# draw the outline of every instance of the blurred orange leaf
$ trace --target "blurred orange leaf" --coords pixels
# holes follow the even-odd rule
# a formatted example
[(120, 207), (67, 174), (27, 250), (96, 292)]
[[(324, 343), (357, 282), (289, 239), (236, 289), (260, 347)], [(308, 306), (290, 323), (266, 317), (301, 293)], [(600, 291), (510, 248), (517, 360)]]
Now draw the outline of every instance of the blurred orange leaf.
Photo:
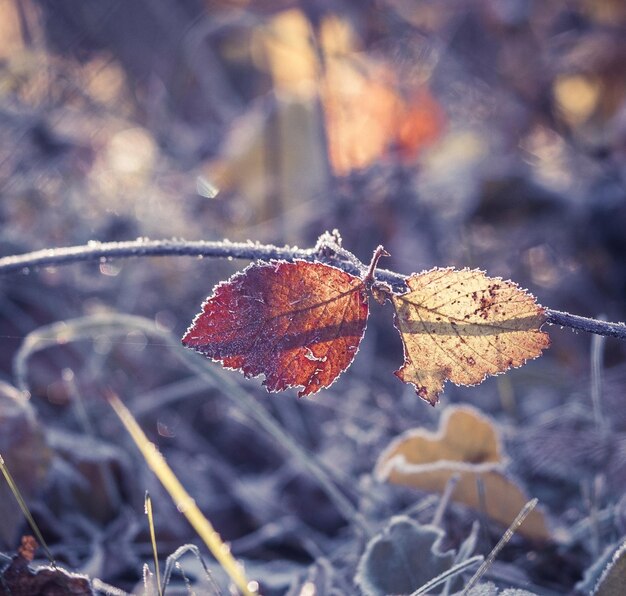
[(416, 89), (406, 104), (398, 124), (397, 143), (402, 157), (408, 159), (414, 159), (421, 150), (435, 142), (441, 135), (445, 126), (445, 115), (442, 107), (426, 86)]
[(33, 558), (37, 545), (36, 541), (31, 536), (24, 536), (17, 553), (12, 558), (10, 564), (3, 569), (0, 578), (1, 594), (19, 595), (69, 594), (76, 596), (94, 596), (89, 577), (68, 572), (57, 566), (39, 566), (33, 569), (29, 565)]
[(435, 141), (441, 134), (445, 125), (445, 117), (443, 109), (425, 85), (406, 84), (399, 79), (398, 65), (383, 61), (369, 54), (359, 51), (358, 38), (348, 21), (332, 16), (323, 20), (320, 33), (321, 49), (325, 54), (324, 68), (320, 83), (320, 97), (324, 112), (330, 164), (336, 175), (345, 175), (356, 169), (368, 167), (395, 149), (401, 159), (414, 159), (422, 149)]
[(365, 168), (386, 155), (393, 148), (398, 150), (400, 157), (407, 159), (414, 159), (423, 148), (434, 142), (441, 135), (445, 122), (443, 110), (431, 93), (426, 87), (417, 88), (406, 100), (399, 94), (399, 86), (392, 68), (362, 55), (349, 59), (345, 57), (328, 60), (321, 97), (325, 115), (330, 162), (336, 175), (345, 175), (355, 169)]

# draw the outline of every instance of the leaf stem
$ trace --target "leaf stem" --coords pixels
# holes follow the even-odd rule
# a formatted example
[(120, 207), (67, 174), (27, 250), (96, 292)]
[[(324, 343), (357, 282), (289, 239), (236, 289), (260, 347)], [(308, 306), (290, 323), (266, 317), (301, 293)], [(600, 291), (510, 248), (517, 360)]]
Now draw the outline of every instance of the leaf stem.
[[(0, 274), (29, 271), (33, 268), (48, 266), (59, 266), (73, 263), (97, 261), (104, 259), (155, 256), (189, 256), (251, 260), (270, 260), (275, 259), (291, 261), (298, 259), (312, 262), (317, 261), (325, 262), (354, 275), (368, 279), (368, 275), (376, 269), (376, 278), (391, 285), (395, 291), (405, 291), (405, 276), (391, 271), (376, 268), (377, 262), (383, 253), (372, 259), (369, 269), (351, 254), (336, 245), (328, 247), (328, 251), (320, 251), (320, 245), (313, 249), (302, 249), (286, 246), (281, 247), (250, 242), (238, 243), (222, 241), (152, 240), (140, 238), (134, 241), (116, 242), (90, 242), (84, 245), (39, 250), (19, 255), (0, 257)], [(546, 308), (547, 323), (595, 334), (626, 340), (626, 325), (597, 320)]]
[(373, 254), (369, 267), (365, 276), (363, 280), (366, 286), (370, 286), (374, 281), (374, 274), (379, 261), (382, 256), (390, 256), (390, 254), (386, 251), (382, 245), (378, 245)]

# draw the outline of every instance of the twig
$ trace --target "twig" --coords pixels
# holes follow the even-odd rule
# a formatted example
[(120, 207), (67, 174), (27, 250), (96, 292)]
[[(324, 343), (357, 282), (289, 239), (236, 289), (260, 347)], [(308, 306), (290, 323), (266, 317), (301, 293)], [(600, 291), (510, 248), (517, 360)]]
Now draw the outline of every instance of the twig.
[(295, 248), (256, 244), (251, 242), (237, 243), (226, 241), (212, 242), (208, 241), (162, 240), (152, 240), (139, 238), (132, 241), (102, 243), (94, 241), (84, 245), (40, 250), (20, 255), (4, 257), (0, 259), (0, 273), (8, 273), (38, 267), (63, 265), (72, 263), (114, 258), (129, 258), (147, 256), (191, 256), (253, 260), (285, 259), (290, 260), (297, 259), (314, 260), (316, 251)]
[(569, 328), (599, 335), (615, 337), (621, 339), (626, 339), (626, 326), (623, 322), (613, 323), (571, 314), (570, 313), (547, 309), (547, 322), (551, 324)]
[[(151, 256), (189, 256), (251, 260), (268, 260), (277, 259), (291, 261), (299, 259), (307, 261), (321, 261), (335, 266), (349, 273), (363, 277), (367, 274), (367, 267), (347, 251), (333, 244), (318, 244), (315, 249), (302, 249), (286, 246), (281, 247), (250, 242), (238, 243), (227, 241), (152, 240), (140, 238), (134, 241), (101, 243), (93, 241), (85, 245), (40, 250), (28, 253), (0, 258), (0, 274), (15, 272), (26, 272), (33, 268), (102, 260)], [(626, 340), (626, 325), (598, 320), (546, 308), (547, 323), (595, 334)], [(389, 283), (395, 291), (404, 291), (406, 276), (383, 269), (376, 269), (376, 280)]]

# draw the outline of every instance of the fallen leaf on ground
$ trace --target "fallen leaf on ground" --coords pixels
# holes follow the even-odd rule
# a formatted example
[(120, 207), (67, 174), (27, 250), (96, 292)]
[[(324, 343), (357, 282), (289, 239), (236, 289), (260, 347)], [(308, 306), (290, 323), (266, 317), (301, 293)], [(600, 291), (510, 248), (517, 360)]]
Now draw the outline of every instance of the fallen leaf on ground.
[(299, 396), (311, 394), (331, 385), (353, 360), (366, 327), (368, 308), (366, 288), (362, 280), (339, 269), (320, 263), (278, 261), (252, 265), (226, 282), (217, 285), (212, 296), (207, 300), (182, 339), (184, 345), (222, 363), (227, 368), (240, 370), (248, 377), (264, 374), (267, 390), (274, 392), (301, 385)]
[(41, 566), (34, 569), (29, 568), (29, 564), (32, 560), (38, 545), (32, 536), (24, 536), (17, 554), (13, 556), (11, 562), (2, 572), (0, 576), (0, 594), (7, 594), (15, 596), (40, 595), (56, 595), (93, 596), (94, 592), (91, 587), (89, 579), (85, 576), (68, 572), (56, 566)]
[(618, 596), (626, 593), (626, 540), (621, 545), (615, 552), (610, 563), (606, 567), (594, 591), (594, 596)]
[[(422, 490), (442, 493), (453, 476), (459, 477), (451, 498), (478, 510), (483, 509), (488, 517), (506, 526), (511, 523), (529, 499), (523, 490), (511, 479), (505, 475), (504, 466), (505, 460), (496, 429), (491, 421), (471, 407), (447, 408), (443, 415), (438, 432), (434, 433), (421, 429), (410, 430), (394, 440), (381, 455), (377, 464), (375, 474), (379, 480), (412, 487)], [(551, 537), (544, 514), (535, 508), (517, 531), (528, 538), (545, 541)]]
[(366, 596), (383, 596), (387, 594), (409, 594), (433, 578), (449, 569), (454, 563), (455, 554), (453, 550), (443, 551), (441, 546), (446, 535), (439, 527), (423, 525), (406, 516), (393, 517), (383, 532), (373, 538), (368, 544), (358, 566), (355, 582)]
[(421, 274), (414, 274), (407, 279), (408, 293), (391, 296), (396, 313), (395, 322), (403, 341), (405, 362), (395, 374), (403, 381), (414, 385), (419, 396), (435, 406), (447, 379), (458, 385), (476, 385), (487, 377), (522, 365), (529, 359), (536, 358), (550, 343), (548, 335), (540, 329), (546, 319), (544, 308), (537, 304), (535, 298), (511, 281), (487, 277), (482, 271), (465, 269), (436, 268)]

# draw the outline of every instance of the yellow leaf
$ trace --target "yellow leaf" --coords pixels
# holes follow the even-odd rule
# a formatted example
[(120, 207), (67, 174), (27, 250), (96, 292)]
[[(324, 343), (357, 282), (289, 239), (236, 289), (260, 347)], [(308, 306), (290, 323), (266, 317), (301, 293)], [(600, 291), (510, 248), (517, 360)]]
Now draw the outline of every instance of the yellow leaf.
[(315, 95), (316, 82), (319, 76), (319, 65), (312, 39), (311, 23), (299, 8), (279, 12), (262, 26), (255, 29), (251, 43), (251, 51), (254, 62), (263, 70), (267, 71), (273, 79), (274, 90), (306, 99)]
[(2, 2), (0, 5), (0, 58), (3, 60), (9, 59), (23, 50), (24, 45), (21, 31), (19, 9), (17, 3), (9, 2)]
[(437, 403), (446, 379), (458, 385), (476, 385), (487, 377), (522, 365), (529, 359), (536, 358), (550, 343), (548, 335), (539, 329), (546, 320), (544, 308), (537, 304), (535, 298), (512, 282), (486, 276), (483, 271), (466, 269), (460, 270), (436, 268), (421, 274), (414, 274), (407, 280), (408, 292), (391, 297), (396, 312), (395, 321), (404, 345), (404, 364), (395, 374), (403, 381), (414, 385), (419, 396), (433, 405)]
[[(460, 407), (447, 409), (442, 418), (438, 432), (434, 433), (420, 429), (411, 430), (397, 438), (381, 455), (376, 467), (376, 477), (380, 480), (411, 487), (426, 491), (443, 493), (452, 476), (459, 476), (451, 498), (455, 501), (485, 512), (487, 516), (505, 526), (509, 525), (529, 499), (525, 492), (512, 480), (505, 475), (504, 466), (505, 459), (496, 430), (490, 420), (471, 408)], [(550, 533), (543, 513), (535, 508), (517, 532), (533, 540), (549, 540)]]

